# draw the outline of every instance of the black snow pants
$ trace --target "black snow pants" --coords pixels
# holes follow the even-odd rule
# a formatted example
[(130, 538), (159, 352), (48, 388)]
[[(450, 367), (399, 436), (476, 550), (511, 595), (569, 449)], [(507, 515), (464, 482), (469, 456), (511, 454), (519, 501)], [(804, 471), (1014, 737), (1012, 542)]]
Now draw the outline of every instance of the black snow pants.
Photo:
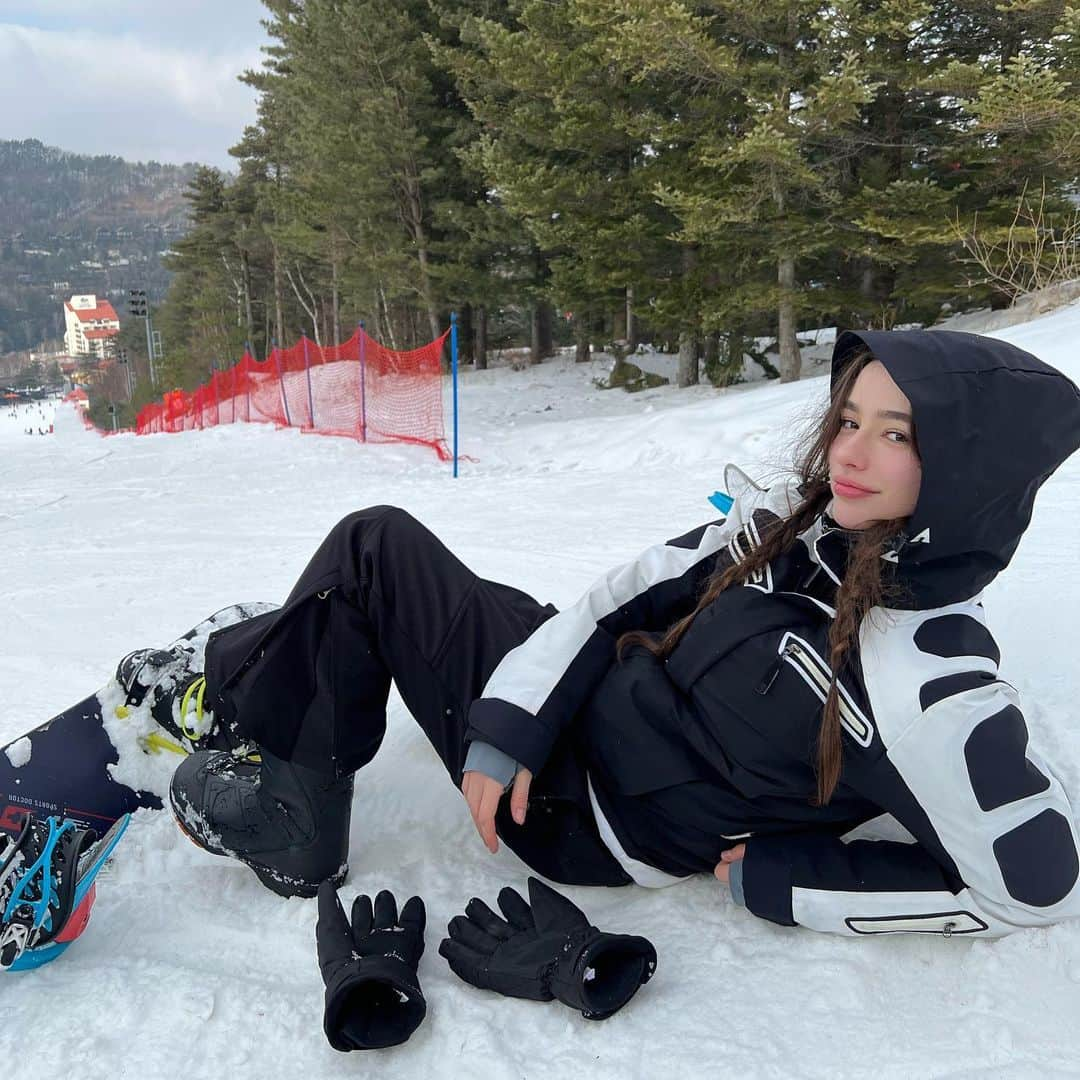
[[(373, 758), (386, 732), (385, 710), (391, 679), (459, 788), (466, 752), (467, 711), (502, 658), (557, 611), (514, 588), (477, 577), (429, 530), (400, 507), (378, 506), (348, 514), (325, 538), (281, 608), (212, 634), (206, 649), (207, 692), (217, 715), (276, 756), (341, 776), (351, 774)], [(572, 734), (560, 739), (548, 763), (533, 780), (525, 823), (519, 827), (510, 817), (508, 795), (500, 801), (495, 827), (502, 840), (535, 871), (554, 882), (587, 885), (623, 885), (631, 881), (600, 838), (588, 798), (582, 753)]]

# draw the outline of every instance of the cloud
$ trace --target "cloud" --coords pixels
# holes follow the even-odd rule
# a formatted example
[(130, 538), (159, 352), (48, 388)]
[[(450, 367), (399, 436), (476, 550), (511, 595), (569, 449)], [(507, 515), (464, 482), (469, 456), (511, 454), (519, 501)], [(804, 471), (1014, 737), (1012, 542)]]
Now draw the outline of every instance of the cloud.
[(241, 70), (260, 66), (262, 31), (252, 34), (250, 43), (236, 43), (216, 51), (149, 40), (134, 32), (107, 32), (76, 28), (50, 29), (0, 22), (0, 99), (7, 103), (0, 124), (0, 138), (32, 138), (76, 152), (116, 154), (129, 159), (178, 162), (195, 160), (226, 167), (234, 165), (226, 152), (255, 117), (255, 93), (236, 79)]
[(73, 32), (91, 30), (111, 36), (132, 32), (142, 40), (183, 46), (189, 44), (201, 48), (227, 49), (261, 41), (264, 36), (259, 20), (270, 16), (260, 0), (114, 0), (95, 0), (90, 5), (84, 0), (0, 0), (0, 21), (11, 24)]

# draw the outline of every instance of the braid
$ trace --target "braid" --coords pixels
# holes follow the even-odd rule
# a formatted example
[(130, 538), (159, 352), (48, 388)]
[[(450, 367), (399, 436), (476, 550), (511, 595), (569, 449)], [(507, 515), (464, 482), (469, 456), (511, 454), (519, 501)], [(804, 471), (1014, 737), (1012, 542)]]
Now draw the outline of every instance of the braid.
[(619, 637), (616, 648), (618, 660), (622, 660), (624, 650), (632, 644), (639, 644), (658, 657), (666, 658), (680, 642), (699, 612), (709, 605), (731, 585), (740, 584), (757, 571), (764, 569), (774, 559), (793, 545), (798, 535), (812, 524), (828, 501), (830, 494), (827, 483), (821, 485), (819, 490), (807, 496), (790, 517), (772, 523), (766, 528), (760, 545), (754, 548), (736, 564), (726, 550), (719, 555), (717, 568), (707, 581), (704, 591), (693, 611), (673, 624), (658, 643), (643, 631), (629, 631)]
[[(641, 630), (622, 633), (616, 644), (616, 656), (621, 663), (625, 649), (633, 643), (664, 659), (676, 648), (698, 614), (730, 586), (740, 584), (794, 545), (798, 536), (809, 528), (832, 498), (828, 472), (828, 450), (840, 429), (843, 406), (861, 370), (875, 358), (868, 351), (851, 360), (833, 387), (829, 406), (814, 431), (812, 442), (803, 454), (798, 470), (804, 499), (787, 518), (779, 519), (764, 529), (760, 544), (736, 563), (726, 551), (721, 553), (694, 610), (671, 625), (659, 641)], [(839, 781), (843, 763), (838, 677), (857, 652), (859, 629), (870, 611), (901, 591), (894, 581), (884, 581), (881, 555), (887, 542), (903, 528), (906, 518), (882, 521), (857, 532), (836, 598), (836, 614), (828, 631), (829, 665), (833, 674), (823, 710), (818, 743), (816, 805), (827, 805)]]
[(824, 704), (818, 744), (816, 805), (827, 805), (839, 781), (842, 767), (841, 719), (838, 681), (852, 651), (857, 651), (859, 633), (863, 620), (872, 609), (882, 604), (887, 595), (893, 595), (897, 590), (883, 581), (881, 556), (886, 542), (898, 532), (906, 519), (901, 518), (878, 523), (858, 533), (858, 539), (850, 551), (845, 573), (836, 595), (836, 614), (829, 628), (829, 666), (832, 673), (828, 695)]

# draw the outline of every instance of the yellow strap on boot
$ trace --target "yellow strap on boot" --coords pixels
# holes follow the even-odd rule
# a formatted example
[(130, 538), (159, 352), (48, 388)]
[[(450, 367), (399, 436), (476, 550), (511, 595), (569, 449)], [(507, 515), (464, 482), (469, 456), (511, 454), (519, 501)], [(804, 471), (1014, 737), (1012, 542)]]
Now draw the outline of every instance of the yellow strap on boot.
[(195, 718), (196, 724), (201, 726), (203, 715), (203, 703), (206, 685), (205, 677), (201, 676), (189, 685), (181, 700), (180, 707), (179, 726), (182, 734), (194, 744), (205, 734), (202, 730), (189, 729), (186, 723), (188, 709), (192, 696), (195, 695)]

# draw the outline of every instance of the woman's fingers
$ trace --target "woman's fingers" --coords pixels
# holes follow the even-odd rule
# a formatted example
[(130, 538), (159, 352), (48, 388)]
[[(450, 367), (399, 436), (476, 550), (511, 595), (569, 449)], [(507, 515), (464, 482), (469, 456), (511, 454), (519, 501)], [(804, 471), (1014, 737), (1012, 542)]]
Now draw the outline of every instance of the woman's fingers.
[(520, 825), (524, 823), (528, 806), (528, 796), (533, 774), (526, 768), (522, 767), (518, 772), (515, 778), (511, 795), (511, 815), (514, 821)]
[(494, 823), (495, 811), (502, 793), (502, 784), (476, 771), (469, 771), (464, 774), (462, 789), (478, 832), (487, 847), (493, 853), (498, 850), (498, 846)]
[(722, 852), (720, 861), (714, 869), (714, 874), (718, 880), (724, 883), (730, 883), (730, 868), (732, 864), (744, 858), (746, 849), (745, 843), (741, 843)]
[[(502, 784), (476, 771), (468, 771), (463, 776), (462, 790), (479, 833), (485, 844), (493, 854), (499, 849), (495, 826), (495, 814), (503, 792)], [(516, 775), (511, 793), (510, 809), (513, 820), (519, 825), (524, 823), (528, 807), (528, 798), (533, 773), (522, 767)]]
[(481, 796), (477, 824), (484, 843), (493, 854), (497, 852), (498, 848), (494, 819), (499, 800), (502, 794), (502, 786), (499, 782), (486, 777), (485, 782)]

